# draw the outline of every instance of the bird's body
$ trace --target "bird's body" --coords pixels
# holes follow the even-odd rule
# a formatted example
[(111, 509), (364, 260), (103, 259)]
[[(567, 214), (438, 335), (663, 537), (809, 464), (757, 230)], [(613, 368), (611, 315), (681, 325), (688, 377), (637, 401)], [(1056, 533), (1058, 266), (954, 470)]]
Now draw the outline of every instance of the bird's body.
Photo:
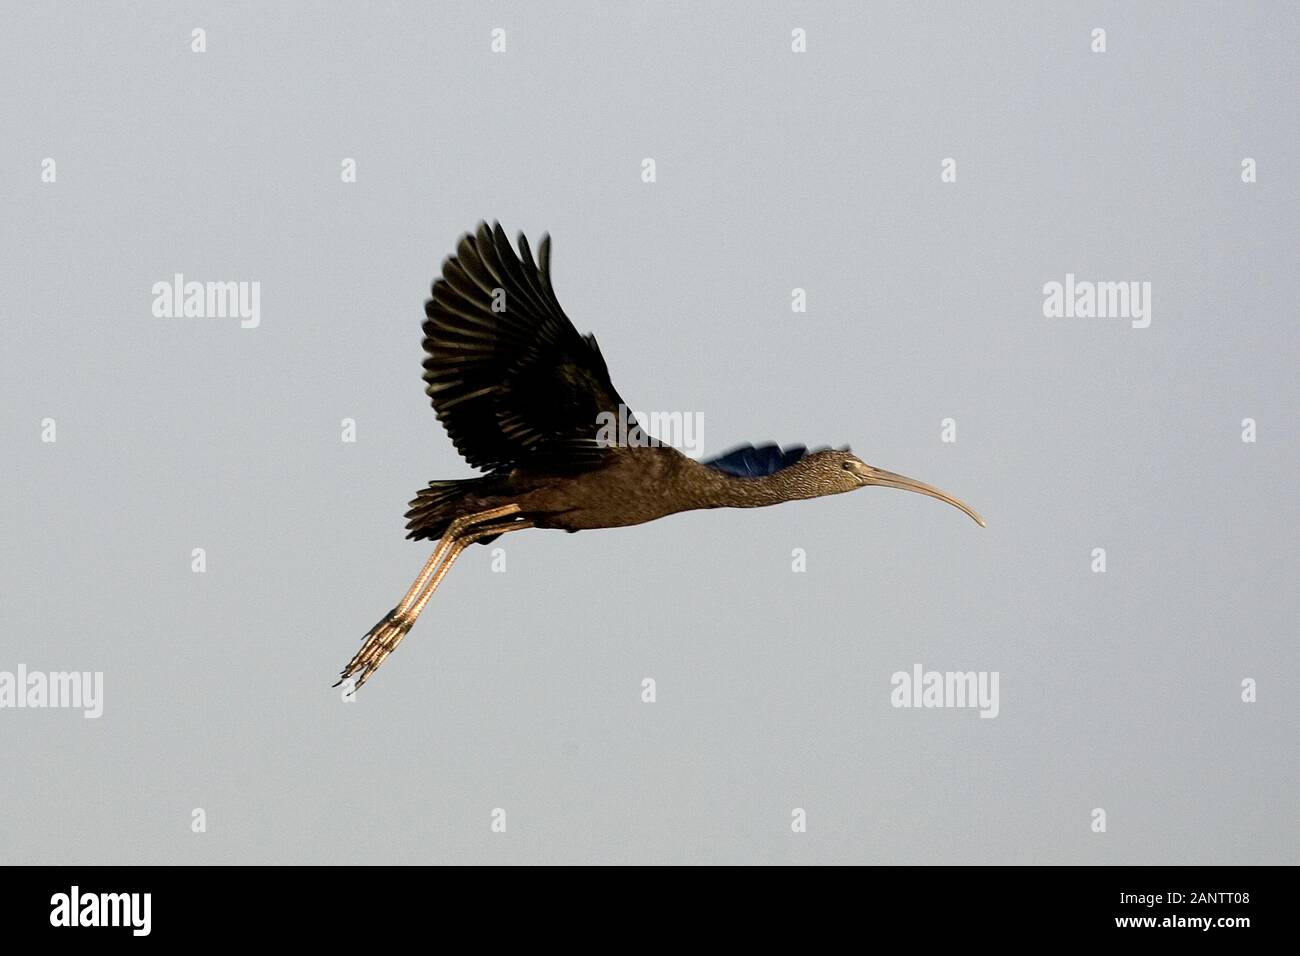
[(459, 554), (472, 543), (489, 543), (503, 534), (531, 528), (577, 531), (637, 525), (683, 511), (713, 508), (752, 508), (846, 492), (874, 484), (902, 488), (935, 497), (961, 508), (982, 525), (982, 519), (961, 502), (919, 481), (871, 467), (844, 449), (807, 452), (801, 446), (747, 445), (710, 461), (698, 462), (633, 428), (619, 440), (609, 439), (608, 422), (627, 421), (627, 408), (613, 386), (595, 337), (579, 335), (560, 307), (551, 284), (548, 237), (543, 239), (537, 264), (522, 234), (517, 257), (500, 226), (480, 225), (445, 262), (426, 305), (424, 379), (436, 414), (467, 463), (486, 472), (479, 477), (432, 481), (409, 503), (408, 538), (439, 540), (439, 545), (402, 601), (372, 629), (340, 678), (360, 687), (402, 640)]
[(601, 463), (582, 473), (580, 483), (568, 475), (558, 475), (526, 466), (465, 482), (464, 495), (431, 512), (422, 511), (419, 497), (411, 504), (410, 538), (439, 538), (448, 523), (461, 513), (517, 504), (537, 528), (575, 531), (628, 526), (642, 523), (685, 509), (689, 482), (685, 475), (690, 466), (702, 467), (669, 446), (638, 448), (615, 448)]
[[(582, 474), (580, 480), (521, 467), (503, 474), (465, 481), (464, 495), (448, 501), (437, 512), (420, 511), (421, 498), (413, 502), (410, 538), (439, 538), (447, 524), (460, 514), (517, 504), (537, 528), (576, 531), (632, 526), (685, 511), (712, 508), (752, 508), (829, 494), (818, 482), (817, 458), (810, 456), (768, 476), (738, 477), (690, 458), (668, 445), (640, 447), (614, 447), (603, 462)], [(851, 491), (857, 484), (846, 485), (841, 491)]]
[(517, 480), (524, 489), (516, 500), (522, 509), (533, 516), (535, 527), (572, 532), (637, 525), (691, 508), (702, 488), (692, 481), (694, 470), (704, 468), (670, 446), (615, 447), (601, 464), (584, 473), (579, 481), (520, 469)]

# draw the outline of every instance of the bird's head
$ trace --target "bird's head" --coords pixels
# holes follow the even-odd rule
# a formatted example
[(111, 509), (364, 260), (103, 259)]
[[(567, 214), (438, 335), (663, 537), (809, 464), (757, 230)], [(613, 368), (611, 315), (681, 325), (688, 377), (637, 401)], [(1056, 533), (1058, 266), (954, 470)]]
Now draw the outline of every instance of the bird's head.
[(868, 465), (846, 448), (824, 450), (811, 453), (800, 462), (822, 490), (822, 494), (840, 493), (871, 486), (880, 486), (912, 491), (938, 499), (963, 511), (981, 526), (985, 526), (984, 520), (968, 505), (940, 490), (917, 480)]

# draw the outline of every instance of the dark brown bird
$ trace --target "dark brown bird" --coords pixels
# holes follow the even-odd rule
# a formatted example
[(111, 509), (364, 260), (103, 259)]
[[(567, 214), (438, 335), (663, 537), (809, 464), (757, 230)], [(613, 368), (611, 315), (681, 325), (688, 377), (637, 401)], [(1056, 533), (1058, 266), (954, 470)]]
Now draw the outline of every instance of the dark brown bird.
[(500, 225), (479, 224), (475, 234), (465, 235), (433, 284), (424, 325), (424, 381), (438, 418), (465, 461), (487, 474), (473, 478), (433, 481), (416, 495), (407, 512), (409, 539), (439, 539), (436, 549), (402, 600), (369, 633), (339, 679), (360, 688), (403, 639), (458, 556), (473, 542), (486, 544), (506, 533), (531, 528), (575, 531), (636, 525), (682, 511), (707, 508), (752, 508), (840, 493), (876, 485), (919, 492), (956, 506), (983, 526), (983, 520), (964, 503), (922, 482), (867, 465), (846, 449), (806, 451), (802, 446), (746, 445), (709, 461), (697, 462), (632, 427), (616, 442), (609, 439), (610, 422), (634, 421), (614, 387), (594, 336), (578, 334), (558, 302), (551, 282), (549, 235), (542, 238), (536, 263), (524, 235), (519, 235), (517, 256)]

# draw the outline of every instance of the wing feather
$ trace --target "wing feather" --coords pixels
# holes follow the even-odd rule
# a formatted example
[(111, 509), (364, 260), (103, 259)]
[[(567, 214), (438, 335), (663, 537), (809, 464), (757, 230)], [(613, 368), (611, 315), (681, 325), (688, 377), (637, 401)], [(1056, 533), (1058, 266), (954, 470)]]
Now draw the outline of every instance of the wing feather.
[(476, 231), (461, 238), (454, 254), (446, 260), (426, 302), (424, 380), (435, 411), (461, 455), (474, 467), (490, 472), (526, 464), (578, 469), (599, 465), (607, 451), (597, 440), (600, 412), (618, 413), (622, 400), (611, 383), (605, 361), (593, 337), (579, 335), (559, 304), (550, 275), (550, 239), (544, 235), (535, 261), (525, 236), (519, 235), (517, 256), (500, 224), (480, 223)]
[(702, 461), (704, 465), (736, 477), (753, 478), (771, 475), (801, 460), (807, 453), (806, 446), (792, 445), (783, 449), (771, 442), (759, 445), (742, 445), (714, 458)]

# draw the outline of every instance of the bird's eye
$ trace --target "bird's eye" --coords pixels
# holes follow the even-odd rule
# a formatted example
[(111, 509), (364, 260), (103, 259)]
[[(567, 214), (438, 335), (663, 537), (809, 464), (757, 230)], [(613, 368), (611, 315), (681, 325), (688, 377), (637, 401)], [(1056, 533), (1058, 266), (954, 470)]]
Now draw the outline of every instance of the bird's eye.
[(842, 463), (842, 468), (845, 470), (853, 470), (853, 466), (851, 462), (847, 461)]

